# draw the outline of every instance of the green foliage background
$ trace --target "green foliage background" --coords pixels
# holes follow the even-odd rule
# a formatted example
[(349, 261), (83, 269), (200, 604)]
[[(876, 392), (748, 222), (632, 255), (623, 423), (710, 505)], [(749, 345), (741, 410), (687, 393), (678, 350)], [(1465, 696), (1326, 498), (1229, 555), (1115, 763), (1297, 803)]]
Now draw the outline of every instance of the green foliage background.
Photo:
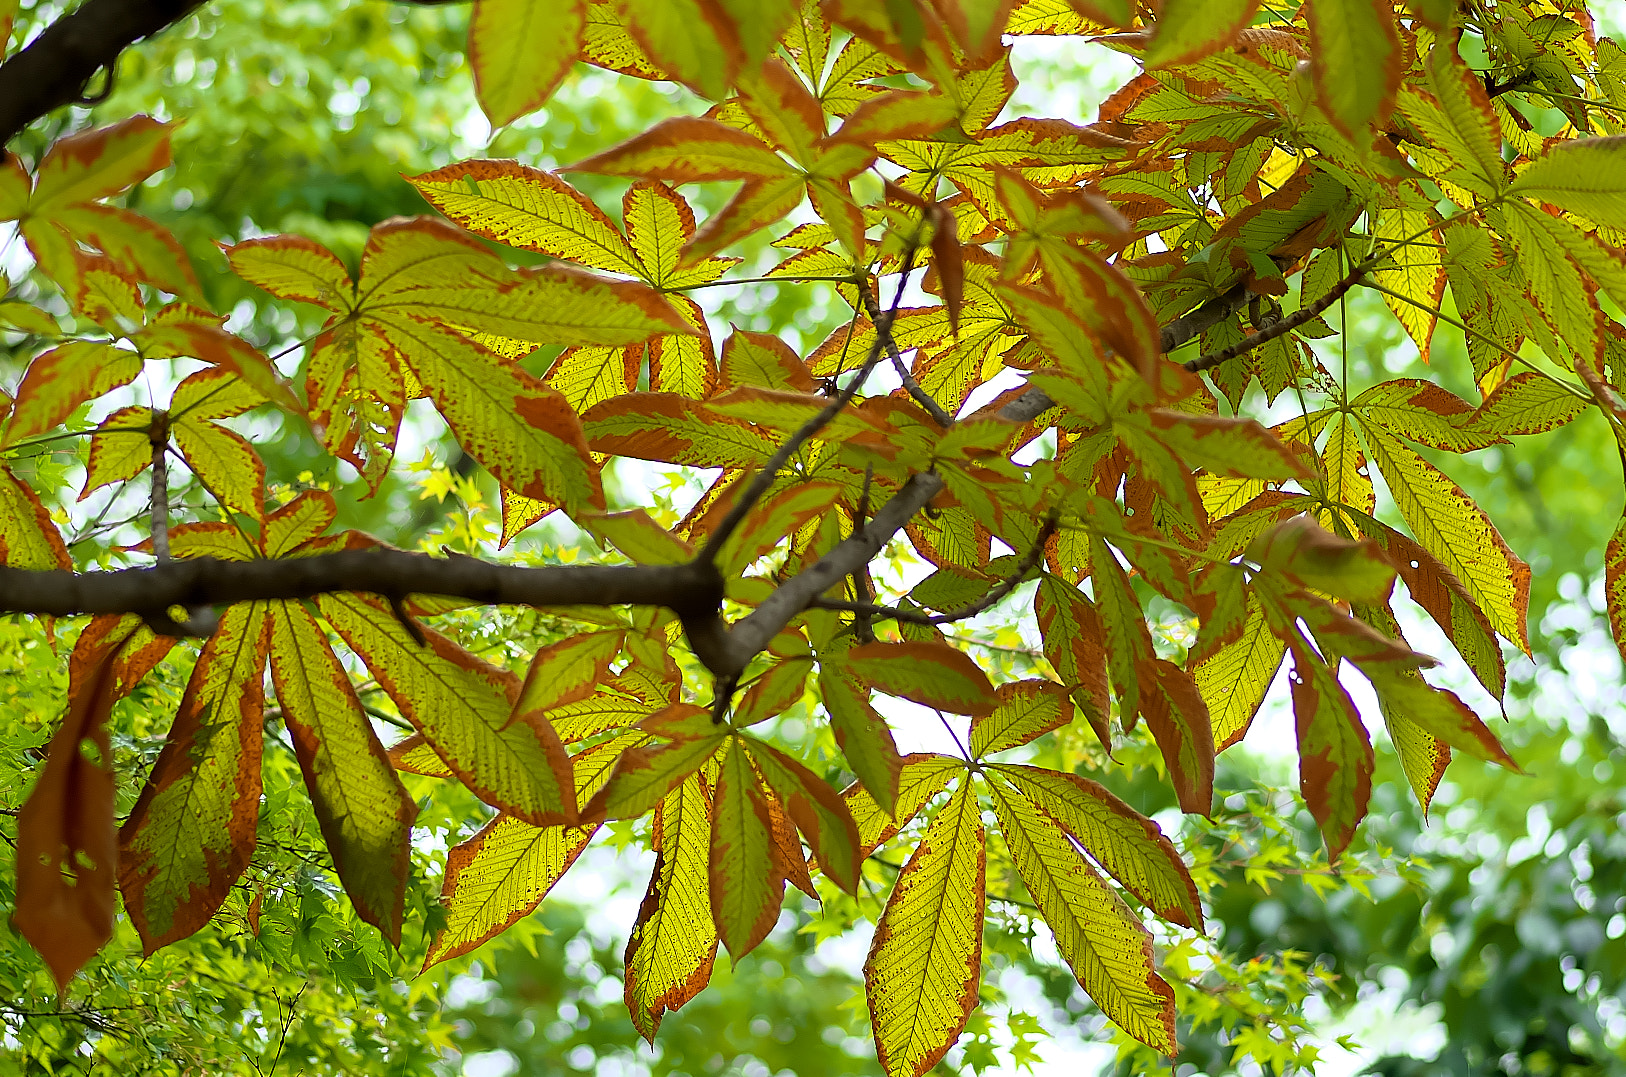
[[(1460, 758), (1424, 826), (1389, 753), (1382, 753), (1372, 812), (1343, 875), (1330, 874), (1284, 763), (1234, 750), (1220, 758), (1226, 812), (1177, 824), (1213, 909), (1215, 947), (1171, 949), (1184, 1021), (1176, 1073), (1326, 1072), (1572, 1074), (1626, 1074), (1626, 723), (1620, 666), (1602, 618), (1599, 558), (1621, 501), (1610, 440), (1592, 414), (1571, 427), (1441, 465), (1480, 503), (1535, 572), (1531, 624), (1537, 660), (1510, 666), (1514, 704), (1500, 733), (1528, 773), (1518, 777)], [(405, 940), (398, 954), (354, 915), (335, 882), (280, 725), (268, 725), (265, 801), (255, 862), (214, 926), (145, 960), (127, 923), (60, 1004), (36, 955), (0, 923), (0, 1067), (8, 1072), (122, 1074), (875, 1073), (856, 970), (866, 929), (826, 938), (859, 918), (860, 907), (784, 916), (768, 943), (664, 1024), (653, 1052), (643, 1046), (620, 1004), (621, 923), (602, 903), (635, 903), (647, 865), (633, 849), (596, 852), (571, 875), (577, 889), (475, 954), (415, 976), (434, 928), (443, 851), (475, 829), (483, 806), (431, 779), (407, 779), (422, 808)], [(272, 353), (310, 334), (315, 317), (264, 306), (226, 267), (215, 243), (282, 231), (309, 234), (354, 263), (371, 224), (428, 208), (401, 178), (474, 153), (548, 167), (584, 157), (695, 103), (671, 89), (584, 68), (543, 111), (488, 140), (462, 56), (466, 10), (376, 2), (215, 0), (198, 16), (127, 53), (99, 117), (185, 117), (174, 139), (175, 165), (133, 193), (129, 203), (173, 228), (191, 252), (212, 303)], [(1112, 1033), (1015, 908), (989, 932), (986, 1004), (944, 1069), (971, 1072), (1087, 1056), (1125, 1073), (1170, 1070), (1125, 1039), (1120, 1054), (1078, 1055), (1078, 1041), (1106, 1042)], [(71, 628), (0, 619), (0, 833), (7, 841), (49, 728), (63, 709)], [(342, 492), (340, 524), (455, 548), (493, 537), (495, 492), (464, 479), (426, 425), (429, 454), (364, 503)], [(1447, 330), (1426, 370), (1374, 295), (1357, 291), (1345, 309), (1356, 375), (1462, 377), (1469, 368)], [(169, 664), (114, 711), (115, 745), (126, 812), (180, 694), (185, 670)], [(743, 326), (816, 341), (835, 315), (785, 286), (715, 310)], [(482, 617), (451, 625), (469, 648), (513, 665), (558, 634), (547, 616)], [(330, 483), (308, 432), (257, 446), (274, 484)], [(1030, 87), (1073, 90), (1098, 49), (1083, 44), (1018, 67)], [(1099, 775), (1144, 812), (1174, 808), (1148, 765), (1130, 785), (1110, 766)], [(543, 534), (520, 547), (537, 559), (593, 557), (570, 536)], [(85, 118), (76, 111), (34, 126), (16, 147), (30, 155)], [(38, 4), (18, 17), (18, 41), (57, 15), (60, 5)], [(1080, 762), (1087, 747), (1047, 737), (1049, 765)], [(13, 385), (27, 357), (0, 347), (0, 380)], [(1015, 631), (993, 626), (983, 636), (1025, 662)], [(1352, 1056), (1334, 1041), (1366, 1023), (1370, 1047)], [(87, 538), (81, 557), (128, 538), (114, 530)], [(611, 206), (616, 182), (585, 178), (583, 187)], [(0, 876), (0, 909), (12, 903), (10, 866)], [(66, 471), (65, 461), (42, 454), (33, 466)], [(1385, 1044), (1395, 1026), (1426, 1034)], [(1423, 651), (1431, 648), (1423, 626), (1406, 625)]]

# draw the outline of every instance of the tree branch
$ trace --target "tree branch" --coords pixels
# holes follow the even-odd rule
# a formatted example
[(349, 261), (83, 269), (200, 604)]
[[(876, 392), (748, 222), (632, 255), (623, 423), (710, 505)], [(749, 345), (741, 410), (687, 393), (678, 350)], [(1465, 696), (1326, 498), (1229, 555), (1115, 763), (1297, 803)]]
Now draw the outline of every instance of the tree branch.
[(78, 8), (56, 20), (28, 46), (0, 64), (0, 146), (5, 145), (30, 124), (54, 110), (82, 99), (87, 84), (98, 71), (107, 69), (109, 81), (119, 54), (133, 43), (157, 33), (201, 6), (202, 0), (86, 0)]
[(693, 564), (645, 566), (552, 566), (533, 568), (497, 564), (466, 557), (444, 558), (381, 547), (290, 559), (231, 562), (209, 558), (175, 561), (153, 567), (78, 574), (64, 570), (34, 571), (0, 566), (0, 612), (62, 616), (118, 613), (225, 605), (250, 601), (307, 599), (323, 593), (368, 592), (390, 597), (412, 594), (443, 595), (482, 603), (538, 606), (639, 604), (668, 606), (683, 616), (716, 609), (721, 599), (720, 579)]
[[(892, 324), (900, 303), (895, 299), (891, 312), (886, 315), (884, 331), (882, 327), (882, 316), (875, 299), (870, 293), (866, 283), (860, 282), (857, 287), (862, 306), (876, 329), (878, 342), (883, 344), (905, 390), (941, 426), (945, 428), (953, 425), (954, 420), (931, 395), (924, 390), (910, 372), (892, 334)], [(902, 289), (901, 283), (897, 299), (901, 299)]]
[(817, 598), (810, 603), (810, 607), (850, 612), (864, 618), (877, 617), (933, 627), (970, 618), (992, 607), (1014, 590), (1042, 558), (1045, 546), (1058, 525), (1058, 515), (1053, 511), (1047, 518), (1032, 546), (1017, 567), (981, 598), (960, 608), (946, 613), (931, 615), (873, 603)]
[(1234, 344), (1214, 350), (1184, 364), (1185, 369), (1193, 373), (1209, 370), (1234, 357), (1243, 354), (1287, 333), (1311, 320), (1337, 302), (1369, 271), (1391, 254), (1392, 250), (1385, 250), (1374, 254), (1355, 266), (1323, 296), (1292, 314)]

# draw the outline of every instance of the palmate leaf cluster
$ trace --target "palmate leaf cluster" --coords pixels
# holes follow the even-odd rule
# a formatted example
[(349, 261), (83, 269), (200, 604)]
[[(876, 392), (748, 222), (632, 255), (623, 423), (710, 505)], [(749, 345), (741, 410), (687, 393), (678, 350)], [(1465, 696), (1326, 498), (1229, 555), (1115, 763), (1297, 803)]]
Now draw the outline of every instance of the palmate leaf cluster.
[[(686, 88), (716, 103), (551, 173), (513, 160), (467, 160), (406, 178), (438, 213), (378, 222), (355, 258), (294, 233), (222, 244), (237, 279), (319, 321), (293, 377), (210, 308), (185, 253), (165, 228), (115, 202), (170, 162), (171, 125), (141, 115), (60, 137), (31, 165), (12, 155), (0, 167), (0, 209), (62, 302), (0, 301), (0, 316), (33, 346), (0, 435), (0, 605), (25, 614), (96, 612), (72, 646), (68, 708), (18, 816), (17, 925), (64, 987), (109, 938), (119, 908), (154, 953), (209, 924), (244, 875), (260, 830), (266, 720), (285, 729), (335, 872), (358, 915), (399, 945), (408, 916), (415, 802), (402, 771), (471, 793), (497, 814), (446, 856), (442, 920), (425, 949), (426, 967), (469, 953), (533, 912), (591, 843), (638, 820), (656, 861), (624, 955), (626, 1008), (645, 1038), (708, 984), (720, 945), (736, 963), (768, 937), (792, 886), (832, 906), (884, 883), (864, 980), (878, 1060), (887, 1073), (924, 1074), (958, 1042), (978, 1004), (989, 898), (1028, 907), (1085, 993), (1135, 1042), (1172, 1054), (1184, 950), (1156, 955), (1153, 930), (1189, 942), (1205, 925), (1193, 874), (1157, 824), (1084, 774), (1032, 764), (1040, 738), (1081, 732), (1128, 761), (1142, 719), (1181, 810), (1213, 814), (1215, 753), (1242, 742), (1280, 670), (1289, 680), (1302, 794), (1335, 863), (1368, 812), (1377, 764), (1369, 724), (1383, 723), (1413, 796), (1426, 810), (1455, 751), (1515, 767), (1496, 735), (1402, 638), (1396, 603), (1418, 606), (1493, 700), (1508, 692), (1504, 645), (1528, 652), (1529, 569), (1436, 461), (1559, 428), (1595, 407), (1626, 447), (1626, 339), (1611, 314), (1626, 297), (1626, 60), (1582, 10), (1313, 0), (1294, 14), (1243, 4), (940, 0), (931, 4), (476, 1), (467, 44), (480, 106), (499, 125), (542, 107), (576, 62)], [(452, 558), (399, 558), (382, 538), (342, 528), (330, 492), (270, 490), (255, 444), (228, 423), (252, 411), (305, 427), (366, 493), (384, 489), (413, 402), (423, 401), (501, 491), (502, 546), (545, 519), (575, 525), (630, 569), (531, 568), (523, 585)], [(111, 600), (69, 552), (36, 454), (97, 402), (173, 359), (194, 360), (165, 403), (118, 407), (87, 431), (80, 499), (105, 487), (151, 490), (151, 535), (120, 563), (159, 565)], [(1002, 115), (1016, 84), (1007, 36), (1089, 35), (1143, 64), (1092, 123)], [(1357, 385), (1327, 317), (1357, 287), (1377, 291), (1424, 358), (1441, 322), (1465, 337), (1477, 398), (1416, 378)], [(691, 293), (734, 283), (832, 291), (851, 318), (811, 347), (712, 321)], [(192, 667), (139, 795), (123, 812), (112, 768), (111, 709), (177, 661)], [(474, 603), (546, 606), (567, 628), (518, 671), (470, 652), (439, 619)], [(709, 489), (681, 519), (609, 510), (605, 472), (616, 459), (703, 469)], [(980, 662), (944, 627), (1010, 599), (1043, 655), (1019, 676)], [(957, 736), (961, 755), (900, 754), (881, 696), (935, 709)], [(886, 603), (869, 563), (892, 542), (933, 569)], [(1626, 523), (1607, 552), (1610, 618), (1626, 640)], [(327, 566), (413, 566), (415, 584), (332, 582)], [(169, 468), (186, 470), (212, 504), (192, 515), (164, 494)], [(766, 233), (779, 255), (759, 279), (724, 252)], [(1190, 631), (1176, 649), (1150, 631), (1151, 607), (1179, 609)], [(737, 184), (713, 213), (696, 215), (685, 185)], [(591, 175), (631, 179), (618, 206), (589, 198)], [(1346, 684), (1369, 683), (1377, 709), (1360, 715)], [(814, 716), (812, 736), (786, 736), (788, 713)], [(413, 731), (385, 747), (378, 728), (391, 720)]]

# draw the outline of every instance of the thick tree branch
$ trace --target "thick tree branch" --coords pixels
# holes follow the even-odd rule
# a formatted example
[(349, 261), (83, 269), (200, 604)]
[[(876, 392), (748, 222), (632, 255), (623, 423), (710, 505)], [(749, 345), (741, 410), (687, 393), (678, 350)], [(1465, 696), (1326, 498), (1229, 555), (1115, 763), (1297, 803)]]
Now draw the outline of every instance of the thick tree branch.
[(553, 566), (533, 568), (497, 564), (466, 557), (443, 558), (386, 548), (373, 548), (291, 559), (230, 562), (207, 558), (171, 562), (153, 567), (102, 572), (34, 571), (0, 566), (0, 611), (41, 615), (106, 614), (214, 606), (259, 600), (298, 600), (335, 592), (371, 592), (390, 598), (414, 594), (453, 596), (481, 603), (537, 606), (639, 604), (668, 606), (682, 615), (716, 609), (721, 599), (720, 579), (695, 564), (644, 566)]
[(49, 26), (27, 47), (0, 64), (0, 147), (6, 144), (31, 123), (58, 108), (81, 99), (91, 78), (102, 69), (112, 70), (120, 53), (134, 42), (156, 34), (200, 6), (203, 0), (88, 0)]

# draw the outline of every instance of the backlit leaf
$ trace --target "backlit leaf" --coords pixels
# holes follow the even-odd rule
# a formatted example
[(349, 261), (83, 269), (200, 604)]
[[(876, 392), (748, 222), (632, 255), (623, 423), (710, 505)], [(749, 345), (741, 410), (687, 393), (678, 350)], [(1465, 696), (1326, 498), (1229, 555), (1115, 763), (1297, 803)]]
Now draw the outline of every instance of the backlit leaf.
[(1067, 723), (1072, 717), (1070, 702), (1062, 685), (1040, 679), (1003, 683), (996, 691), (996, 706), (990, 713), (973, 719), (970, 729), (970, 752), (977, 758), (1027, 743)]
[(1532, 162), (1518, 174), (1511, 187), (1511, 192), (1548, 202), (1612, 228), (1626, 228), (1626, 136), (1576, 139), (1553, 147)]
[(1311, 67), (1319, 99), (1334, 124), (1348, 137), (1383, 125), (1394, 104), (1394, 96), (1402, 78), (1404, 60), (1392, 6), (1379, 0), (1314, 0), (1308, 6), (1311, 37)]
[(543, 105), (574, 64), (585, 30), (586, 0), (563, 0), (539, 4), (526, 0), (476, 0), (471, 18), (467, 53), (475, 80), (476, 96), (492, 125), (499, 128)]
[(977, 715), (990, 713), (995, 707), (994, 691), (984, 672), (962, 651), (943, 643), (872, 643), (853, 648), (845, 657), (845, 664), (861, 679), (886, 693), (903, 697), (923, 705), (955, 713)]
[(1330, 668), (1295, 644), (1290, 678), (1300, 759), (1300, 790), (1323, 834), (1330, 860), (1336, 860), (1352, 839), (1357, 825), (1366, 813), (1371, 791), (1371, 778), (1375, 765), (1370, 739), (1348, 695)]

